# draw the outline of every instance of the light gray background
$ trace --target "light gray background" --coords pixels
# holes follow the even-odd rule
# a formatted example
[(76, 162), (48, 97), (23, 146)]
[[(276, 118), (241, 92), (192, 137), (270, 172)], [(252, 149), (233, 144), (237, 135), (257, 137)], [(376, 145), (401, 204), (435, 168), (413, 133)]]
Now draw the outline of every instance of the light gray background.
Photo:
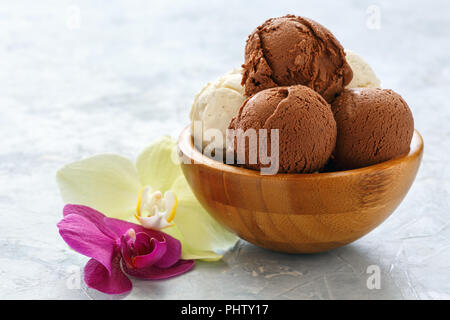
[[(332, 30), (345, 47), (360, 53), (370, 62), (386, 87), (398, 91), (408, 102), (415, 116), (416, 128), (423, 134), (426, 148), (423, 163), (416, 181), (404, 202), (384, 224), (367, 236), (348, 246), (324, 254), (297, 256), (273, 253), (242, 242), (219, 263), (197, 263), (194, 271), (175, 279), (154, 282), (134, 281), (134, 290), (125, 298), (134, 299), (232, 298), (293, 299), (429, 299), (450, 298), (450, 181), (449, 161), (450, 113), (448, 99), (450, 76), (450, 3), (446, 1), (213, 1), (63, 1), (0, 1), (0, 298), (63, 299), (113, 298), (87, 288), (69, 289), (66, 284), (70, 271), (83, 266), (87, 259), (70, 250), (60, 238), (55, 225), (61, 217), (62, 204), (55, 182), (55, 171), (66, 163), (101, 152), (116, 152), (132, 158), (153, 139), (163, 134), (177, 135), (188, 122), (188, 114), (193, 96), (204, 84), (243, 62), (243, 51), (247, 35), (267, 18), (292, 13), (313, 18)], [(366, 269), (371, 265), (378, 265), (382, 271), (381, 290), (368, 290)], [(367, 8), (375, 4), (381, 11), (381, 30), (367, 28)], [(75, 10), (81, 13), (80, 29), (69, 19)]]

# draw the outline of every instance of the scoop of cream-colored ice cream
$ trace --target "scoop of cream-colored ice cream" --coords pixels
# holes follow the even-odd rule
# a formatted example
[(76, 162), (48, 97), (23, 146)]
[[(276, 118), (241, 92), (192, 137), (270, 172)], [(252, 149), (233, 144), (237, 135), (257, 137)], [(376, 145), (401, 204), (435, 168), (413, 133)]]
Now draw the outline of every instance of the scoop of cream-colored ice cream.
[(346, 49), (345, 51), (346, 55), (346, 59), (350, 66), (353, 72), (353, 76), (352, 81), (345, 88), (381, 88), (381, 83), (379, 79), (373, 70), (370, 66), (361, 56), (354, 52), (350, 50)]
[[(226, 132), (231, 120), (237, 113), (246, 98), (244, 95), (244, 89), (241, 84), (242, 76), (242, 70), (237, 68), (208, 84), (195, 96), (190, 115), (191, 123), (191, 130), (197, 148), (203, 150), (206, 146), (213, 148), (225, 147)], [(222, 136), (222, 141), (218, 141), (211, 137), (220, 132)]]

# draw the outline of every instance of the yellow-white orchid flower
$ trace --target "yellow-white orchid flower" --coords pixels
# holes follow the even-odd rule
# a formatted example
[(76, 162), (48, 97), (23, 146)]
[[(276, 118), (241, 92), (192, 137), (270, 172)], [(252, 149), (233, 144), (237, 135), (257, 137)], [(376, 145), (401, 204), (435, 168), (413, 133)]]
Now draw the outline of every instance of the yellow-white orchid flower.
[(176, 161), (176, 141), (168, 137), (163, 137), (154, 142), (141, 153), (134, 164), (128, 159), (119, 155), (109, 154), (103, 154), (69, 164), (58, 171), (57, 176), (58, 185), (63, 199), (66, 203), (86, 205), (95, 209), (110, 217), (141, 223), (145, 228), (160, 229), (176, 238), (182, 242), (182, 259), (199, 259), (211, 261), (219, 260), (222, 256), (220, 253), (234, 245), (238, 238), (222, 227), (205, 211), (196, 199), (182, 173), (180, 166)]

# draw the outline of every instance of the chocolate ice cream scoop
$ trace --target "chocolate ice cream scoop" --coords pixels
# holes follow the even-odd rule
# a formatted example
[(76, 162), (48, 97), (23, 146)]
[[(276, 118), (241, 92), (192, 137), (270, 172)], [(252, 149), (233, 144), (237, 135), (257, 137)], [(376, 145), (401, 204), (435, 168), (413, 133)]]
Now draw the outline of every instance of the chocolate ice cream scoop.
[(347, 89), (333, 102), (332, 107), (338, 130), (336, 145), (334, 153), (336, 168), (341, 169), (353, 169), (367, 166), (382, 162), (408, 153), (414, 130), (414, 122), (412, 114), (407, 104), (395, 91), (372, 88), (359, 88), (357, 89)]
[(342, 46), (329, 30), (313, 20), (293, 15), (287, 15), (283, 17), (269, 19), (256, 29), (248, 38), (245, 50), (245, 60), (242, 84), (245, 85), (245, 95), (250, 96), (264, 89), (280, 86), (288, 86), (301, 84), (309, 87), (321, 94), (328, 102), (332, 101), (352, 79), (352, 71), (345, 58), (345, 53)]
[[(259, 137), (260, 133), (259, 129), (267, 129), (268, 136), (267, 141), (269, 153), (273, 151), (271, 144), (271, 129), (278, 129), (279, 141), (279, 173), (312, 173), (322, 168), (326, 163), (334, 149), (336, 137), (336, 124), (330, 106), (318, 93), (307, 87), (300, 85), (288, 87), (278, 87), (265, 90), (258, 93), (244, 102), (235, 118), (231, 121), (229, 129), (240, 129), (245, 132), (250, 129), (255, 129)], [(241, 159), (245, 167), (258, 170), (264, 167), (259, 156), (257, 163), (250, 163), (249, 153), (252, 149), (248, 140), (245, 144), (245, 160)], [(234, 152), (238, 152), (237, 138), (234, 138)], [(253, 152), (259, 148), (253, 146)]]

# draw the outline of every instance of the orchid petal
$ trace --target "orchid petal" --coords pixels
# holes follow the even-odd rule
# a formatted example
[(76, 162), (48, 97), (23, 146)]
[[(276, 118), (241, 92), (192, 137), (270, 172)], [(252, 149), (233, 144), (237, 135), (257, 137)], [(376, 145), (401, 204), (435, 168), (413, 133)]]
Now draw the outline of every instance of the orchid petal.
[(175, 140), (167, 136), (158, 139), (145, 149), (138, 157), (136, 163), (137, 170), (139, 175), (140, 181), (143, 186), (151, 186), (151, 190), (158, 190), (163, 193), (167, 191), (177, 178), (182, 175), (181, 169), (178, 162), (177, 149), (177, 144)]
[[(178, 247), (172, 246), (174, 245), (168, 246), (166, 244), (166, 250), (164, 254), (154, 265), (155, 267), (164, 268), (168, 268), (172, 266), (180, 260), (182, 253), (182, 247), (181, 243), (177, 240), (179, 245)], [(165, 235), (166, 239), (171, 236)]]
[(57, 176), (57, 180), (63, 200), (67, 203), (86, 205), (106, 214), (108, 216), (118, 218), (127, 218), (134, 213), (139, 192), (142, 187), (135, 167), (131, 161), (118, 155), (108, 154), (103, 154), (69, 164), (58, 171)]
[(183, 236), (180, 231), (176, 225), (170, 228), (171, 229), (166, 231), (172, 236), (181, 241), (182, 245), (182, 250), (181, 259), (191, 260), (190, 259), (206, 261), (216, 261), (220, 260), (223, 256), (212, 251), (202, 250), (196, 250), (190, 247), (189, 246), (186, 241), (183, 240)]
[(81, 205), (73, 205), (69, 204), (64, 206), (63, 212), (63, 216), (65, 217), (72, 214), (81, 216), (85, 218), (95, 225), (101, 232), (113, 239), (117, 239), (120, 235), (114, 233), (105, 223), (104, 218), (105, 220), (105, 215), (89, 207)]
[(84, 269), (84, 279), (87, 285), (90, 287), (107, 294), (122, 294), (128, 292), (132, 289), (132, 283), (128, 278), (122, 271), (120, 265), (120, 256), (116, 255), (113, 260), (111, 272), (109, 273), (107, 269), (100, 263), (94, 259), (89, 260)]
[(70, 214), (58, 223), (59, 233), (64, 240), (71, 248), (79, 253), (94, 259), (103, 265), (106, 270), (110, 273), (112, 272), (112, 262), (115, 252), (115, 240), (102, 232), (98, 227), (86, 218), (80, 215)]
[(169, 268), (159, 268), (154, 266), (149, 268), (141, 269), (129, 269), (124, 266), (124, 271), (128, 274), (135, 277), (148, 280), (154, 280), (165, 279), (179, 275), (184, 273), (190, 270), (194, 265), (194, 260), (179, 260), (178, 262)]
[(136, 234), (143, 232), (147, 234), (150, 238), (154, 238), (160, 242), (165, 241), (166, 243), (166, 254), (154, 265), (161, 268), (165, 268), (169, 267), (173, 265), (180, 259), (182, 250), (180, 241), (169, 235), (160, 231), (146, 229), (139, 225), (133, 223), (111, 218), (105, 218), (105, 222), (115, 233), (119, 234), (123, 234), (131, 228), (135, 230)]
[(228, 231), (212, 218), (200, 204), (192, 192), (183, 175), (177, 179), (171, 189), (178, 197), (178, 204), (177, 213), (174, 219), (176, 226), (165, 230), (169, 234), (175, 237), (181, 241), (183, 245), (183, 258), (192, 257), (203, 258), (207, 260), (216, 259), (220, 259), (221, 255), (213, 254), (215, 253), (226, 250), (234, 246), (238, 239), (235, 235)]

